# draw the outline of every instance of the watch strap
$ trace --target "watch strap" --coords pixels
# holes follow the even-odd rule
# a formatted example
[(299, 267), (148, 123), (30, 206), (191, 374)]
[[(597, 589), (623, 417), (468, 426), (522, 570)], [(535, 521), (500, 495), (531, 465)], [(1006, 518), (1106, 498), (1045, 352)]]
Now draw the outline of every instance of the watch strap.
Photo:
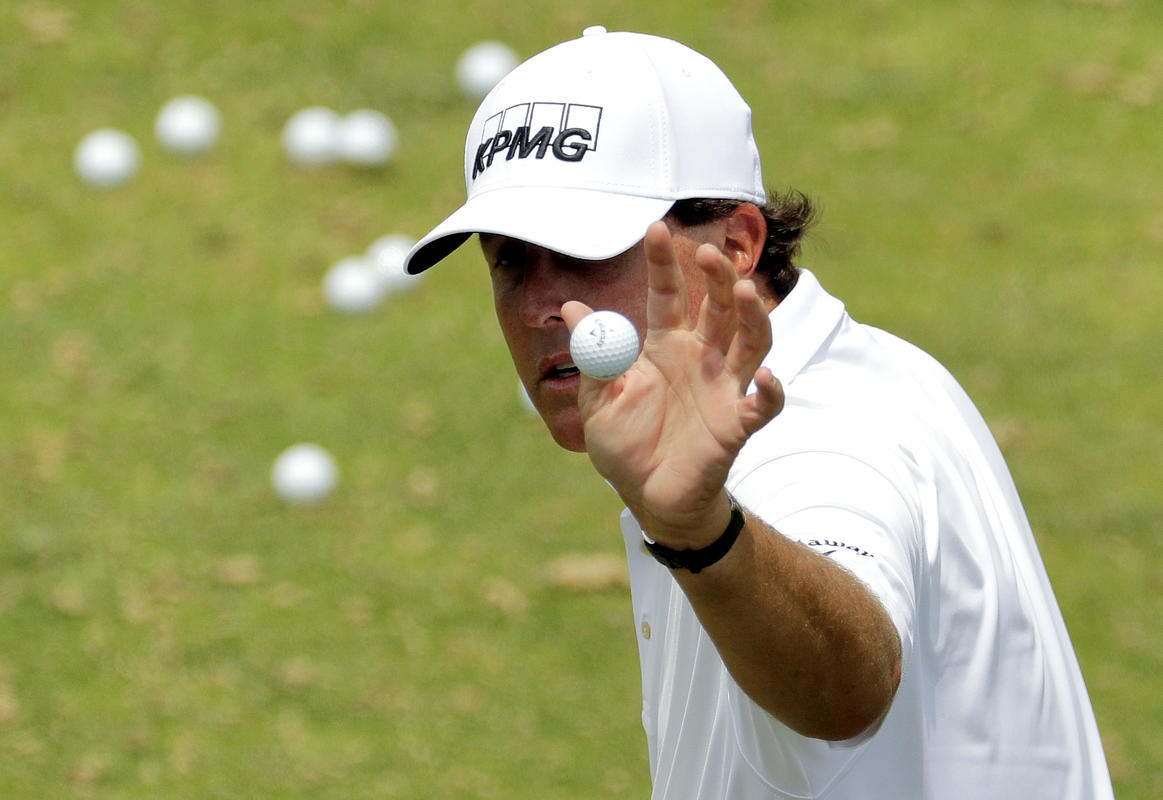
[(653, 540), (643, 531), (642, 535), (645, 547), (656, 560), (671, 569), (685, 569), (696, 574), (720, 560), (730, 551), (746, 522), (743, 510), (734, 497), (728, 492), (731, 508), (731, 517), (723, 533), (712, 543), (702, 548), (681, 550), (670, 548)]

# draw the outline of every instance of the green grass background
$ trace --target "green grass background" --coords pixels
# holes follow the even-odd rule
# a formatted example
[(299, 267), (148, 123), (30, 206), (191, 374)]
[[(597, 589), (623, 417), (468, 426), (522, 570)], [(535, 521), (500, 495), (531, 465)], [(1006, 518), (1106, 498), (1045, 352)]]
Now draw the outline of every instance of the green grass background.
[[(0, 6), (0, 796), (7, 798), (583, 798), (648, 796), (634, 634), (626, 589), (574, 591), (551, 580), (546, 566), (565, 554), (618, 555), (617, 501), (581, 457), (560, 452), (521, 406), (477, 254), (465, 247), (417, 290), (362, 318), (330, 313), (319, 294), (325, 268), (390, 231), (418, 236), (462, 199), (462, 135), (475, 106), (458, 94), (454, 59), (475, 40), (500, 38), (526, 57), (595, 23), (677, 37), (717, 60), (751, 102), (769, 185), (808, 191), (823, 212), (803, 259), (859, 319), (899, 333), (942, 359), (968, 388), (997, 432), (1026, 503), (1091, 691), (1119, 797), (1134, 800), (1163, 797), (1163, 578), (1161, 360), (1163, 349), (1163, 14), (1156, 0), (1000, 0), (626, 3), (126, 2), (13, 1)], [(280, 152), (280, 128), (297, 108), (382, 109), (402, 133), (396, 161), (383, 171), (294, 168)], [(316, 508), (288, 508), (271, 494), (268, 469), (282, 448), (304, 439), (328, 446), (343, 470), (339, 490)], [(210, 97), (225, 117), (221, 146), (201, 160), (170, 157), (152, 139), (153, 116), (166, 99), (187, 92)], [(143, 169), (130, 186), (90, 191), (72, 174), (71, 153), (85, 132), (108, 124), (128, 130), (143, 146)]]

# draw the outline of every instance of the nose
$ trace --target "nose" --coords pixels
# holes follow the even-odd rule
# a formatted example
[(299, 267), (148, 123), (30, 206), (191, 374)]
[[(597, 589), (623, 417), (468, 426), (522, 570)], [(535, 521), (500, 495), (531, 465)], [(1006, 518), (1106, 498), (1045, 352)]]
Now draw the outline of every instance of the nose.
[(525, 264), (521, 288), (520, 311), (522, 321), (527, 325), (535, 328), (546, 327), (563, 321), (560, 313), (563, 303), (569, 299), (560, 270), (556, 269), (552, 253), (535, 250), (529, 254)]

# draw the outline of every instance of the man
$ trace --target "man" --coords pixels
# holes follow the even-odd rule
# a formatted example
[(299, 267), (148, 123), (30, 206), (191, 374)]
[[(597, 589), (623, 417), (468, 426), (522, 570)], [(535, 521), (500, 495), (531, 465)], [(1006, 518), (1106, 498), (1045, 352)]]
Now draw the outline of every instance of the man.
[[(949, 374), (922, 352), (879, 330), (855, 323), (809, 272), (790, 263), (811, 215), (803, 198), (767, 198), (746, 104), (716, 65), (675, 41), (592, 28), (518, 66), (483, 102), (470, 127), (464, 155), (468, 200), (409, 253), (408, 271), (423, 271), (477, 233), (491, 272), (496, 311), (519, 375), (557, 443), (586, 453), (628, 506), (623, 516), (642, 666), (643, 704), (655, 798), (1016, 798), (1110, 798), (1111, 787), (1093, 714), (1071, 645), (1010, 477), (984, 422)], [(569, 359), (568, 332), (596, 307), (618, 310), (634, 322), (644, 343), (638, 361), (622, 377), (602, 382), (581, 375)]]

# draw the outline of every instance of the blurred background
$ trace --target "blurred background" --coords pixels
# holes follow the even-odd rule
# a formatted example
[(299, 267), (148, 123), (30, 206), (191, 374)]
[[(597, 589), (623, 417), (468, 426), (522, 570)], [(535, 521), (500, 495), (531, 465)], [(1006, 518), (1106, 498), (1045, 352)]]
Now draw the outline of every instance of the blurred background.
[[(595, 24), (676, 37), (717, 60), (751, 103), (769, 186), (804, 190), (823, 213), (801, 259), (859, 320), (892, 330), (939, 357), (970, 391), (998, 436), (1028, 510), (1093, 697), (1118, 795), (1126, 800), (1163, 797), (1163, 559), (1161, 379), (1163, 277), (1163, 15), (1154, 0), (699, 2), (470, 3), (14, 1), (0, 5), (0, 797), (641, 798), (649, 794), (635, 643), (614, 497), (581, 457), (557, 450), (525, 405), (492, 314), (486, 272), (472, 244), (407, 290), (358, 295), (345, 306), (324, 288), (332, 266), (389, 235), (417, 238), (463, 199), (462, 140), (477, 103), (457, 81), (457, 59), (474, 44), (493, 39), (524, 59)], [(283, 146), (289, 120), (304, 107), (378, 110), (394, 127), (390, 156), (300, 164)], [(339, 475), (316, 502), (290, 502), (271, 485), (275, 458), (300, 441), (324, 447)], [(206, 98), (220, 117), (220, 135), (201, 153), (175, 153), (154, 132), (163, 104), (185, 94)], [(117, 186), (95, 186), (73, 162), (86, 135), (111, 126), (134, 138), (138, 159)]]

